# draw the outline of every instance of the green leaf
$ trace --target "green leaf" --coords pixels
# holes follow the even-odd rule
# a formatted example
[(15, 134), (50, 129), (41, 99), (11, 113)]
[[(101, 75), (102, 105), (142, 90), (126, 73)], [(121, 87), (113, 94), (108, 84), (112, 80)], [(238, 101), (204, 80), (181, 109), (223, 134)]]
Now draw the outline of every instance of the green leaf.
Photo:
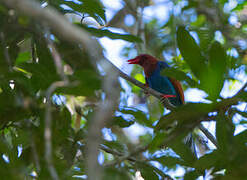
[(118, 116), (113, 118), (113, 123), (112, 121), (113, 124), (111, 125), (117, 125), (122, 128), (128, 127), (134, 124), (134, 121), (130, 120), (123, 119), (125, 118), (122, 116)]
[(187, 172), (184, 176), (184, 180), (198, 179), (197, 178), (201, 175), (195, 170), (194, 170)]
[(180, 125), (182, 126), (188, 123), (191, 123), (196, 121), (201, 117), (204, 115), (208, 114), (209, 112), (213, 110), (214, 106), (213, 104), (199, 103), (188, 103), (184, 105), (175, 109), (175, 110), (164, 116), (160, 118), (160, 119), (155, 128), (158, 130), (167, 128), (175, 122), (179, 123), (176, 125)]
[(69, 87), (58, 88), (56, 92), (75, 95), (84, 96), (91, 96), (95, 95), (95, 90), (99, 90), (101, 87), (101, 80), (97, 72), (90, 70), (86, 70), (79, 70), (75, 72), (73, 76), (71, 76), (71, 80), (79, 83), (78, 85)]
[(128, 175), (130, 174), (125, 173), (127, 172), (125, 171), (120, 168), (107, 167), (109, 168), (104, 168), (104, 171), (103, 180), (108, 180), (112, 179), (121, 180), (127, 180), (132, 178)]
[(159, 179), (157, 174), (156, 173), (156, 169), (150, 165), (146, 163), (137, 163), (137, 166), (141, 173), (141, 175), (143, 178), (149, 180), (147, 179), (154, 180)]
[(93, 17), (99, 24), (103, 26), (104, 24), (104, 22), (102, 20), (106, 21), (105, 10), (104, 11), (103, 6), (100, 1), (96, 0), (78, 0), (82, 3), (80, 4), (73, 1), (63, 1), (63, 3), (70, 7), (74, 10), (78, 12), (86, 13), (90, 15), (89, 16)]
[(235, 136), (234, 137), (234, 138), (237, 142), (239, 144), (246, 145), (247, 139), (247, 130), (244, 130), (244, 131)]
[(197, 33), (200, 40), (200, 48), (205, 54), (209, 54), (208, 53), (209, 48), (212, 43), (213, 40), (214, 42), (215, 33), (212, 29), (208, 28), (198, 28), (194, 30), (197, 32)]
[(142, 125), (144, 125), (148, 127), (153, 127), (152, 123), (147, 117), (145, 113), (141, 111), (136, 109), (136, 110), (129, 109), (127, 110), (128, 109), (124, 109), (119, 112), (126, 114), (130, 114), (134, 116), (136, 121), (137, 122)]
[(244, 9), (244, 8), (247, 4), (247, 2), (245, 1), (241, 2), (243, 3), (238, 3), (238, 5), (233, 9), (231, 10), (234, 11), (240, 11)]
[(146, 134), (139, 136), (140, 145), (141, 143), (142, 145), (143, 146), (149, 145), (152, 140), (152, 135), (150, 133), (146, 133)]
[(125, 153), (127, 150), (127, 149), (126, 145), (121, 143), (117, 141), (106, 141), (106, 139), (103, 143), (104, 145), (113, 150), (116, 150), (121, 153)]
[(195, 76), (199, 79), (201, 80), (204, 74), (206, 74), (207, 69), (206, 66), (206, 61), (204, 57), (202, 55), (199, 47), (193, 38), (190, 34), (185, 28), (180, 26), (177, 31), (177, 41), (180, 52), (186, 62), (187, 62)]
[(203, 170), (207, 169), (211, 169), (212, 167), (217, 166), (217, 162), (219, 161), (220, 157), (220, 155), (217, 150), (214, 151), (201, 157), (195, 162), (194, 167), (200, 171)]
[[(21, 68), (28, 72), (32, 74), (31, 77), (31, 83), (36, 92), (37, 91), (41, 89), (43, 90), (48, 88), (54, 81), (58, 81), (59, 80), (59, 76), (55, 73), (53, 73), (57, 71), (55, 69), (53, 72), (52, 66), (48, 66), (44, 64), (32, 63), (23, 63), (25, 64), (21, 64)], [(51, 58), (50, 60), (52, 61)], [(49, 67), (51, 68), (46, 68)]]
[(172, 168), (176, 167), (176, 165), (186, 166), (185, 165), (186, 163), (181, 158), (169, 156), (163, 156), (156, 158), (155, 158), (151, 160), (157, 161), (163, 165), (164, 166), (168, 168)]
[(227, 0), (219, 0), (219, 2), (223, 5), (229, 1)]
[(209, 52), (209, 58), (208, 71), (208, 75), (204, 77), (204, 78), (202, 81), (202, 87), (210, 96), (209, 98), (214, 100), (218, 98), (222, 88), (224, 84), (224, 75), (226, 71), (226, 65), (227, 67), (226, 58), (226, 54), (224, 50), (219, 42), (215, 41), (212, 45)]
[(222, 114), (219, 114), (216, 119), (216, 136), (218, 144), (218, 148), (221, 153), (226, 156), (227, 156), (228, 158), (231, 153), (232, 148), (230, 148), (232, 144), (233, 141), (234, 129), (235, 126), (233, 125), (232, 120), (228, 117)]
[(149, 147), (150, 147), (149, 150), (151, 152), (156, 152), (154, 151), (160, 149), (160, 146), (163, 145), (164, 140), (167, 136), (167, 133), (163, 132), (157, 132), (150, 144)]
[(195, 153), (194, 155), (192, 151), (189, 146), (183, 143), (185, 142), (183, 142), (177, 138), (177, 140), (170, 143), (172, 144), (169, 144), (169, 148), (170, 146), (174, 151), (177, 154), (183, 159), (186, 165), (186, 166), (193, 167), (195, 160), (196, 162), (196, 158)]
[(31, 53), (29, 52), (21, 52), (23, 53), (19, 53), (17, 58), (15, 62), (15, 65), (18, 66), (18, 65), (31, 59)]
[(93, 35), (97, 37), (108, 37), (112, 39), (121, 39), (126, 41), (133, 42), (141, 43), (142, 41), (139, 37), (129, 34), (123, 34), (111, 32), (110, 30), (104, 29), (97, 29), (92, 27), (88, 27), (84, 25), (80, 24), (76, 24), (79, 26), (83, 28), (89, 32)]
[[(145, 83), (145, 78), (142, 73), (136, 73), (134, 76), (135, 79), (143, 83)], [(137, 86), (133, 86), (132, 88), (132, 92), (137, 93), (139, 92), (141, 88)]]
[(95, 70), (91, 62), (90, 62), (91, 60), (87, 52), (79, 46), (79, 45), (60, 40), (56, 45), (61, 56), (64, 62), (70, 65), (74, 72), (75, 71), (84, 69), (91, 70)]
[(206, 22), (206, 18), (205, 15), (199, 15), (196, 21), (192, 22), (191, 25), (191, 26), (195, 26), (199, 27), (204, 26), (202, 25)]

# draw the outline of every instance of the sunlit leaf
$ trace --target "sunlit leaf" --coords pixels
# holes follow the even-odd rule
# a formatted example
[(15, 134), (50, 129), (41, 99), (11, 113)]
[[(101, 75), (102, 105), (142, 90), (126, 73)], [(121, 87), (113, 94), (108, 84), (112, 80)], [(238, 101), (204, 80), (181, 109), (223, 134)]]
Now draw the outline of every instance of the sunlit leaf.
[(117, 125), (122, 128), (127, 127), (128, 127), (134, 124), (134, 121), (132, 120), (127, 120), (122, 116), (118, 116), (113, 118), (113, 123), (112, 121), (113, 125)]
[(157, 161), (163, 165), (164, 166), (169, 168), (173, 168), (177, 165), (181, 165), (182, 166), (186, 164), (181, 158), (169, 156), (162, 156), (160, 157), (152, 159), (156, 161)]
[(16, 60), (15, 65), (18, 65), (31, 59), (31, 55), (30, 52), (22, 52), (24, 53), (19, 53), (19, 54)]
[(150, 165), (146, 163), (138, 163), (137, 166), (139, 169), (141, 173), (141, 176), (145, 179), (150, 179), (154, 180), (158, 179), (157, 180), (159, 179), (157, 174), (155, 170), (155, 168), (154, 168)]
[(202, 55), (199, 47), (194, 39), (190, 34), (185, 28), (180, 26), (177, 31), (177, 41), (179, 49), (185, 61), (186, 61), (197, 78), (202, 79), (203, 75), (205, 74), (207, 70), (206, 65), (206, 60)]
[(207, 91), (210, 96), (210, 98), (215, 99), (219, 96), (219, 92), (220, 93), (224, 83), (224, 74), (226, 70), (226, 53), (218, 41), (214, 42), (210, 49), (209, 54), (208, 74), (202, 81), (202, 87)]
[(119, 33), (113, 32), (107, 29), (97, 29), (92, 27), (88, 27), (80, 24), (77, 24), (81, 27), (85, 29), (91, 33), (89, 34), (91, 34), (97, 37), (108, 37), (112, 39), (121, 39), (126, 41), (133, 42), (141, 43), (143, 41), (138, 37), (130, 34), (124, 33)]
[(102, 5), (100, 1), (96, 0), (78, 0), (81, 2), (79, 3), (75, 1), (69, 1), (65, 0), (67, 1), (62, 1), (64, 2), (62, 3), (67, 5), (74, 10), (81, 13), (85, 13), (89, 14), (89, 16), (93, 17), (100, 25), (104, 25), (103, 21), (106, 21), (105, 10), (104, 10)]
[(130, 114), (134, 116), (135, 117), (135, 121), (141, 124), (142, 125), (148, 126), (149, 127), (153, 127), (152, 124), (151, 120), (150, 122), (149, 120), (144, 112), (140, 111), (140, 110), (124, 109), (120, 111), (122, 112), (120, 113), (129, 114)]

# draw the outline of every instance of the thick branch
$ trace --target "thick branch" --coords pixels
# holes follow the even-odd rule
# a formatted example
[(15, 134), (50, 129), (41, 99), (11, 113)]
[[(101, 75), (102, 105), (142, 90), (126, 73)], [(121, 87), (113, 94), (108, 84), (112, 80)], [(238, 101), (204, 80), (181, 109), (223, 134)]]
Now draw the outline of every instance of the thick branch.
[[(3, 2), (8, 6), (32, 18), (50, 28), (52, 32), (65, 40), (82, 45), (89, 54), (92, 60), (93, 60), (92, 64), (94, 64), (96, 69), (96, 62), (104, 58), (102, 55), (102, 50), (97, 41), (97, 40), (91, 38), (90, 34), (84, 30), (70, 23), (64, 16), (60, 14), (54, 9), (50, 7), (42, 8), (40, 4), (35, 1), (29, 0), (4, 0)], [(112, 77), (105, 79), (104, 88), (107, 97), (105, 101), (102, 101), (99, 111), (95, 115), (89, 127), (88, 144), (87, 148), (88, 156), (87, 162), (88, 172), (88, 179), (99, 179), (100, 175), (100, 171), (97, 167), (98, 145), (99, 147), (101, 132), (101, 128), (103, 128), (107, 120), (111, 117), (113, 109), (115, 108), (117, 96), (117, 91), (111, 92), (113, 86), (114, 87), (118, 76), (116, 72)], [(63, 81), (54, 83), (47, 91), (47, 97), (46, 120), (45, 134), (46, 146), (46, 153), (45, 157), (52, 177), (54, 179), (58, 179), (58, 176), (52, 164), (51, 157), (52, 156), (51, 151), (52, 150), (51, 143), (51, 111), (50, 98), (53, 91), (58, 87), (64, 85)], [(113, 71), (111, 66), (107, 68), (106, 73)]]
[[(44, 8), (46, 9), (41, 8), (39, 4), (33, 1), (29, 0), (24, 0), (20, 1), (16, 0), (5, 0), (4, 2), (11, 7), (20, 11), (25, 14), (30, 16), (38, 21), (42, 21), (54, 31), (64, 39), (84, 45), (93, 57), (95, 57), (97, 61), (102, 58), (101, 54), (98, 47), (98, 43), (91, 39), (89, 34), (85, 31), (73, 25), (66, 20), (63, 16), (58, 13), (53, 9), (49, 7)], [(109, 61), (108, 61), (112, 66), (115, 71), (123, 78), (139, 87), (143, 89), (150, 94), (161, 100), (161, 96), (162, 94), (148, 87), (131, 77), (130, 77), (121, 71), (116, 67)], [(173, 110), (175, 107), (170, 103), (168, 99), (164, 99), (163, 101), (167, 109)], [(95, 49), (96, 46), (96, 51)]]
[[(58, 35), (62, 38), (69, 41), (76, 43), (82, 44), (84, 48), (88, 51), (92, 58), (92, 60), (99, 60), (104, 58), (101, 54), (101, 50), (97, 41), (92, 39), (88, 32), (84, 31), (84, 30), (73, 25), (66, 20), (63, 16), (53, 9), (49, 7), (43, 8), (39, 4), (34, 1), (28, 0), (4, 0), (2, 1), (10, 7), (15, 9), (22, 13), (27, 15), (35, 19), (44, 23), (49, 27)], [(162, 94), (148, 87), (131, 77), (130, 77), (110, 63), (112, 62), (106, 61), (112, 65), (112, 68), (123, 78), (148, 92), (150, 94), (160, 99)], [(218, 108), (225, 107), (226, 102), (229, 106), (239, 100), (238, 96), (233, 99), (229, 99), (225, 100), (218, 104)], [(168, 99), (165, 99), (165, 106), (172, 111), (175, 107), (170, 103)], [(96, 124), (100, 124), (99, 120), (102, 118), (101, 115), (98, 121), (95, 117)], [(142, 152), (146, 149), (142, 147)], [(100, 112), (103, 112), (104, 107)], [(112, 103), (110, 99), (109, 103)], [(110, 111), (111, 108), (107, 110)], [(107, 117), (103, 119), (108, 119)], [(136, 151), (139, 152), (141, 151)]]
[(11, 8), (15, 9), (21, 13), (26, 15), (34, 19), (38, 22), (42, 22), (44, 24), (48, 27), (60, 37), (70, 42), (81, 44), (83, 48), (85, 48), (91, 57), (91, 58), (95, 60), (99, 60), (103, 58), (101, 54), (101, 49), (97, 41), (96, 40), (91, 38), (90, 34), (86, 31), (70, 23), (63, 15), (59, 13), (54, 9), (50, 7), (42, 8), (40, 4), (33, 0), (3, 0), (3, 4), (4, 3)]
[(99, 146), (101, 142), (101, 131), (105, 126), (111, 119), (117, 107), (120, 93), (120, 88), (118, 88), (118, 74), (112, 70), (112, 67), (108, 65), (105, 69), (107, 73), (107, 75), (104, 79), (104, 83), (103, 87), (104, 91), (106, 94), (106, 99), (102, 100), (99, 106), (99, 108), (94, 117), (89, 124), (88, 132), (87, 147), (86, 146), (87, 154), (87, 161), (88, 179), (93, 180), (97, 179), (101, 179), (101, 169), (99, 168), (98, 161), (98, 152)]

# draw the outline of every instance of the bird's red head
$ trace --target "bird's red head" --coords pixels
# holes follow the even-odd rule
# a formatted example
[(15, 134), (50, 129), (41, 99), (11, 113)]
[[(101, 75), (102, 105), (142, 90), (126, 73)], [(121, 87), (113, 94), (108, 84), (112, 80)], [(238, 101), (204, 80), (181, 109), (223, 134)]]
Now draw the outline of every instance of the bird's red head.
[(150, 55), (146, 54), (142, 54), (138, 56), (133, 59), (128, 60), (128, 63), (131, 64), (137, 64), (143, 67), (144, 69), (145, 74), (147, 77), (151, 75), (150, 74), (154, 71), (157, 66), (158, 60), (154, 57)]
[(131, 64), (137, 64), (143, 67), (144, 68), (149, 66), (150, 65), (154, 64), (156, 65), (158, 61), (157, 60), (156, 58), (150, 55), (146, 54), (142, 54), (132, 59), (128, 60), (128, 63)]

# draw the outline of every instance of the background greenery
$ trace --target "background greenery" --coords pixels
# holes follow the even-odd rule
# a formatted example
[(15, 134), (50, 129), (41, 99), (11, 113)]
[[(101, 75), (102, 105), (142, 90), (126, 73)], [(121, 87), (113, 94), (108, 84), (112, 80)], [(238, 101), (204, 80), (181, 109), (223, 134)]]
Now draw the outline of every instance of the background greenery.
[[(247, 120), (246, 107), (247, 93), (245, 89), (246, 85), (232, 97), (224, 98), (221, 92), (224, 84), (230, 84), (229, 89), (237, 83), (247, 81), (239, 78), (238, 74), (246, 74), (247, 52), (247, 16), (246, 1), (236, 0), (192, 0), (156, 1), (122, 0), (123, 6), (110, 20), (106, 20), (104, 3), (98, 0), (79, 0), (75, 1), (55, 0), (41, 0), (36, 2), (44, 9), (53, 8), (83, 32), (87, 32), (88, 41), (84, 43), (66, 38), (42, 16), (32, 16), (32, 11), (26, 12), (19, 7), (23, 2), (32, 3), (32, 1), (24, 0), (17, 3), (13, 0), (0, 0), (0, 134), (0, 171), (1, 179), (60, 179), (93, 178), (112, 179), (138, 179), (138, 171), (144, 179), (195, 179), (206, 174), (206, 179), (245, 179), (247, 175), (246, 169), (247, 163), (247, 132), (245, 128), (238, 134), (234, 133), (239, 124), (245, 127)], [(110, 80), (111, 75), (116, 80), (114, 67), (108, 68), (105, 58), (96, 58), (92, 52), (100, 51), (103, 55), (104, 50), (98, 41), (99, 37), (105, 37), (127, 41), (132, 43), (122, 49), (122, 54), (126, 59), (143, 52), (153, 55), (161, 60), (166, 60), (173, 68), (162, 73), (176, 78), (182, 82), (184, 89), (197, 88), (207, 93), (207, 103), (189, 103), (169, 113), (152, 98), (147, 101), (142, 89), (129, 83), (135, 96), (135, 103), (147, 103), (148, 111), (143, 111), (137, 106), (128, 107), (128, 95), (123, 88), (118, 89), (119, 83)], [(146, 21), (142, 11), (153, 5), (159, 6), (159, 3), (169, 4), (171, 8), (167, 22), (161, 22), (155, 18)], [(217, 148), (207, 143), (207, 138), (196, 128), (201, 121), (213, 121), (216, 125), (215, 135), (217, 142)], [(197, 146), (199, 159), (195, 158), (188, 148), (182, 143), (182, 139), (194, 129), (193, 136)], [(125, 129), (138, 124), (149, 129), (134, 142), (126, 133)], [(144, 80), (141, 68), (134, 66), (131, 75), (140, 81)], [(163, 130), (173, 122), (177, 122), (175, 127), (168, 132)], [(135, 19), (133, 24), (126, 23), (125, 17), (130, 16)], [(173, 173), (182, 168), (186, 172), (178, 177)], [(111, 27), (122, 29), (125, 33), (112, 32)], [(99, 165), (90, 161), (91, 155), (96, 162), (99, 158)], [(86, 46), (93, 41), (97, 47)], [(58, 29), (61, 33), (66, 29)], [(50, 16), (56, 20), (57, 16)], [(89, 151), (96, 148), (96, 152)], [(235, 3), (234, 7), (229, 5)]]

